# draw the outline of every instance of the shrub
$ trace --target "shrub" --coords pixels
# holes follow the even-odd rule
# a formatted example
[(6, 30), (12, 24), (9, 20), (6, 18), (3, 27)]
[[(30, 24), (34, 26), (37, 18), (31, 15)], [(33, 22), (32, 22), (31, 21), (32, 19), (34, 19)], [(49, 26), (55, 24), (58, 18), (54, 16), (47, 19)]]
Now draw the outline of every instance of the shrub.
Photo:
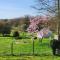
[(3, 36), (9, 36), (11, 32), (11, 26), (10, 25), (7, 25), (3, 26), (3, 27), (1, 32)]
[(13, 33), (13, 37), (18, 38), (19, 38), (19, 33), (20, 32), (16, 31)]

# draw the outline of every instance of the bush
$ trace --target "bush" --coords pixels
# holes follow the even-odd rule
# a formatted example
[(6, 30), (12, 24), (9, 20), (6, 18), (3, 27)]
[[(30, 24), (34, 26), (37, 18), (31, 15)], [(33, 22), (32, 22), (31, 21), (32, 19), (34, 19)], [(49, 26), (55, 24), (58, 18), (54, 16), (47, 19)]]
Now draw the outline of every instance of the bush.
[(13, 37), (18, 38), (19, 38), (19, 33), (20, 32), (16, 31), (13, 33)]
[(11, 26), (7, 25), (5, 25), (2, 29), (1, 33), (2, 33), (3, 36), (9, 36), (11, 32)]

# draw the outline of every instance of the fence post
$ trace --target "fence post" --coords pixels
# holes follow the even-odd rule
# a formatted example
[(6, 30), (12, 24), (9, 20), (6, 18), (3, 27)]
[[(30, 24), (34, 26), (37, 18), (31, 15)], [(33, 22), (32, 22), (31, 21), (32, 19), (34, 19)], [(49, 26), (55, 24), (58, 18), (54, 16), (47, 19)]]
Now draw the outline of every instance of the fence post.
[[(13, 56), (14, 55), (13, 52), (13, 42), (15, 41), (12, 41), (11, 46), (11, 55)], [(13, 39), (12, 38), (12, 40), (13, 40)]]
[(34, 37), (32, 38), (33, 46), (33, 56), (34, 54)]

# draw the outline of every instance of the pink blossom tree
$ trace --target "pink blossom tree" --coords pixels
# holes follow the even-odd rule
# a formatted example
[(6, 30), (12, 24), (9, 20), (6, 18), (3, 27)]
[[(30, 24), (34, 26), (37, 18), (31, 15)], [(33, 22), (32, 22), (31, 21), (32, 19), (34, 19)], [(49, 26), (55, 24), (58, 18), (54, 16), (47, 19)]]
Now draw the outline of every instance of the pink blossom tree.
[[(48, 17), (45, 16), (38, 16), (33, 18), (33, 19), (30, 19), (30, 24), (27, 30), (28, 32), (30, 32), (30, 33), (38, 32), (40, 33), (47, 30), (47, 28), (45, 28), (47, 26), (47, 23), (48, 23)], [(43, 29), (42, 31), (40, 30)], [(42, 26), (42, 28), (40, 28)], [(45, 29), (43, 29), (44, 27)], [(43, 33), (43, 34), (45, 34)], [(46, 25), (46, 26), (45, 25)]]
[[(28, 32), (32, 34), (32, 38), (33, 48), (33, 55), (34, 53), (34, 41), (35, 33), (34, 35), (35, 31), (37, 33), (37, 37), (40, 38), (41, 38), (40, 40), (39, 38), (39, 42), (41, 42), (42, 44), (42, 38), (47, 35), (47, 32), (50, 30), (46, 27), (45, 29), (45, 26), (48, 22), (48, 17), (43, 16), (45, 17), (40, 16), (36, 16), (38, 17), (35, 17), (31, 19), (30, 20), (30, 24), (27, 30)], [(42, 25), (44, 25), (41, 29), (40, 26)]]
[[(29, 33), (31, 33), (31, 35), (42, 39), (43, 37), (49, 37), (51, 35), (52, 32), (50, 30), (48, 26), (48, 22), (49, 22), (49, 20), (48, 17), (45, 16), (38, 16), (33, 18), (33, 19), (30, 19), (30, 24), (27, 30)], [(38, 33), (35, 35), (35, 33)], [(37, 36), (36, 35), (37, 35)]]

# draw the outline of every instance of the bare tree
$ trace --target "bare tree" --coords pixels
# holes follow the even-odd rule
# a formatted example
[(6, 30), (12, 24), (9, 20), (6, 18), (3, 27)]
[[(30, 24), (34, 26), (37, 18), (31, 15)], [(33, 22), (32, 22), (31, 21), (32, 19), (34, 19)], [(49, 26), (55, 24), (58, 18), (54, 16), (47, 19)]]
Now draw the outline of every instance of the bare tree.
[(60, 0), (36, 0), (36, 5), (31, 7), (33, 7), (33, 8), (37, 10), (39, 14), (43, 14), (44, 16), (44, 14), (50, 17), (54, 16), (57, 17), (57, 18), (58, 22), (57, 20), (58, 24), (57, 27), (58, 31), (57, 29), (58, 33), (59, 36), (60, 26), (60, 19), (59, 21), (60, 17)]

